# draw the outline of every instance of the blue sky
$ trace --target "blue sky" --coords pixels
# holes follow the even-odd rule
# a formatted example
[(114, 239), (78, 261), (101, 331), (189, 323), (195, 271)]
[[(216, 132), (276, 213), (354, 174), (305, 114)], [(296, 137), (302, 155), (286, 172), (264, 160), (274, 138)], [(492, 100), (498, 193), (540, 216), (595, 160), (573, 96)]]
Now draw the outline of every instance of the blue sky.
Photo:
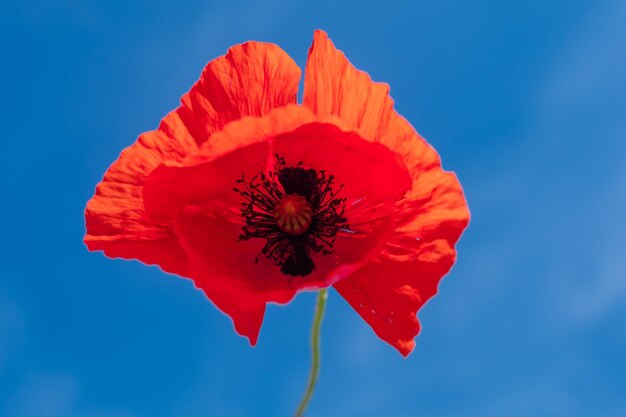
[(234, 334), (230, 322), (188, 282), (134, 262), (112, 261), (83, 248), (83, 207), (110, 162), (143, 131), (152, 130), (197, 78), (206, 62), (224, 53), (230, 45), (252, 39), (278, 43), (303, 67), (314, 29), (323, 27), (357, 67), (390, 84), (397, 109), (439, 150), (446, 168), (458, 172), (474, 218), (459, 244), (459, 261), (440, 286), (440, 294), (419, 313), (424, 328), (413, 354), (406, 360), (379, 339), (335, 292), (331, 292), (323, 333), (323, 370), (308, 416), (602, 416), (626, 416), (626, 286), (626, 53), (626, 1), (523, 1), (306, 2), (42, 1), (1, 2), (0, 6), (1, 86), (0, 220), (0, 415), (10, 417), (290, 416), (304, 388), (309, 366), (308, 336), (315, 294), (302, 294), (286, 307), (270, 306), (256, 349)]

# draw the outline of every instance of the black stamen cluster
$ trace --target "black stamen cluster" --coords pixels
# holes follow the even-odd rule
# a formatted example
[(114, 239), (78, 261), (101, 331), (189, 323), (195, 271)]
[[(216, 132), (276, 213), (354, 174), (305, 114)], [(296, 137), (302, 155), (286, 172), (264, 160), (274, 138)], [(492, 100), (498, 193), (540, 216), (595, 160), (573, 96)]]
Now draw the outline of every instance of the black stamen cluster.
[[(334, 251), (334, 244), (338, 230), (350, 228), (344, 215), (346, 198), (336, 198), (343, 185), (334, 190), (334, 176), (326, 174), (324, 170), (304, 169), (301, 161), (294, 167), (286, 167), (284, 158), (276, 155), (277, 161), (273, 170), (267, 174), (261, 173), (248, 180), (244, 176), (236, 182), (241, 185), (233, 189), (245, 199), (241, 206), (241, 214), (245, 224), (239, 237), (239, 241), (245, 241), (254, 238), (262, 238), (267, 241), (261, 252), (254, 261), (258, 263), (259, 256), (264, 255), (275, 262), (284, 274), (294, 276), (305, 276), (311, 273), (315, 266), (310, 256), (312, 251), (328, 255)], [(278, 202), (284, 197), (291, 194), (296, 194), (306, 198), (312, 209), (311, 223), (306, 233), (296, 236), (283, 232), (277, 225), (274, 214)]]

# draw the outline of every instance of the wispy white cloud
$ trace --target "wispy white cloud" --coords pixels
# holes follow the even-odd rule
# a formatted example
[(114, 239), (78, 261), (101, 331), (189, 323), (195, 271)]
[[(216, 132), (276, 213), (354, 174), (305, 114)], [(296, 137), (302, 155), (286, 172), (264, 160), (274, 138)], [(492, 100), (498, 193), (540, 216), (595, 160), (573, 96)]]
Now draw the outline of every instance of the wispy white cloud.
[[(520, 134), (524, 139), (522, 149), (511, 155), (509, 166), (482, 184), (478, 195), (474, 195), (474, 227), (492, 224), (495, 216), (505, 213), (509, 218), (505, 229), (491, 230), (489, 238), (468, 249), (475, 254), (464, 253), (464, 264), (480, 278), (483, 290), (459, 304), (477, 305), (496, 296), (498, 285), (505, 285), (506, 277), (519, 275), (516, 269), (532, 263), (544, 262), (537, 272), (542, 276), (528, 276), (527, 284), (533, 286), (533, 303), (555, 304), (558, 314), (551, 318), (561, 327), (583, 324), (589, 319), (599, 320), (626, 301), (626, 257), (620, 255), (626, 228), (626, 141), (626, 77), (626, 56), (622, 51), (626, 50), (626, 3), (614, 1), (604, 5), (569, 37), (570, 41), (547, 62), (543, 81), (539, 83), (529, 107), (535, 111), (528, 116), (531, 121)], [(462, 314), (472, 309), (467, 305)], [(544, 314), (546, 309), (538, 306)]]
[[(572, 147), (577, 147), (581, 155), (577, 169), (579, 174), (570, 179), (579, 183), (578, 201), (570, 201), (563, 209), (572, 212), (572, 223), (566, 226), (581, 231), (577, 241), (564, 243), (565, 250), (554, 260), (565, 265), (568, 275), (556, 276), (561, 280), (564, 307), (578, 323), (599, 320), (626, 300), (626, 257), (622, 256), (623, 237), (626, 233), (626, 219), (623, 215), (626, 211), (626, 102), (626, 56), (623, 52), (626, 48), (626, 2), (612, 1), (599, 10), (562, 54), (555, 57), (554, 70), (548, 75), (538, 98), (536, 121), (546, 127), (546, 133), (556, 136), (563, 155), (568, 156)], [(588, 268), (578, 268), (580, 255), (591, 258)], [(557, 170), (560, 159), (553, 160)]]
[[(501, 305), (517, 295), (523, 301), (503, 312), (511, 322), (501, 330), (515, 332), (521, 327), (527, 340), (521, 354), (518, 347), (510, 348), (524, 358), (535, 357), (544, 362), (501, 384), (499, 391), (490, 398), (481, 398), (465, 415), (496, 416), (558, 416), (585, 415), (578, 407), (589, 403), (578, 395), (573, 385), (597, 376), (594, 347), (580, 346), (581, 331), (610, 322), (626, 310), (626, 257), (623, 253), (626, 228), (626, 80), (626, 3), (616, 0), (603, 5), (571, 34), (566, 45), (547, 62), (543, 81), (538, 84), (530, 106), (529, 123), (520, 134), (524, 138), (522, 148), (511, 155), (510, 166), (483, 184), (473, 207), (474, 227), (493, 227), (495, 216), (505, 214), (509, 218), (502, 229), (477, 231), (482, 241), (469, 246), (462, 255), (463, 274), (471, 273), (479, 283), (472, 287), (477, 293), (467, 298), (467, 290), (451, 294), (454, 310), (446, 312), (445, 325), (461, 327), (483, 315), (489, 304)], [(598, 406), (598, 415), (619, 415), (625, 411), (623, 405), (607, 402)], [(475, 373), (468, 373), (463, 378), (475, 377)], [(523, 311), (513, 311), (523, 305)]]
[[(589, 272), (590, 278), (573, 287), (565, 299), (569, 306), (568, 311), (572, 312), (572, 317), (582, 324), (593, 324), (626, 303), (626, 260), (624, 254), (624, 237), (626, 233), (626, 219), (619, 213), (626, 213), (626, 160), (624, 170), (607, 185), (604, 200), (597, 203), (611, 207), (616, 217), (604, 220), (612, 225), (605, 230), (600, 239), (603, 245), (598, 251), (596, 263)], [(621, 138), (626, 138), (626, 126), (623, 131)]]

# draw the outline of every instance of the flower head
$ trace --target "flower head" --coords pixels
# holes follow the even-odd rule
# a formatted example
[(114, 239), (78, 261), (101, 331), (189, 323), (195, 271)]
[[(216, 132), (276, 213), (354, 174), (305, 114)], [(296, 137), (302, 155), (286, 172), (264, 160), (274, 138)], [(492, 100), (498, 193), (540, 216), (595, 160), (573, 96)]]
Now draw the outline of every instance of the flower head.
[(334, 286), (383, 340), (408, 356), (420, 327), (415, 313), (437, 290), (437, 285), (455, 261), (454, 245), (470, 219), (461, 186), (453, 173), (443, 171), (438, 155), (394, 109), (387, 85), (373, 82), (367, 74), (354, 68), (322, 31), (316, 31), (306, 67), (303, 104), (295, 104), (300, 69), (277, 45), (250, 42), (232, 47), (226, 55), (210, 62), (189, 92), (182, 97), (181, 106), (167, 115), (156, 130), (142, 134), (109, 168), (86, 209), (86, 244), (90, 250), (102, 250), (109, 257), (121, 257), (158, 265), (165, 271), (191, 279), (219, 309), (232, 318), (236, 331), (256, 343), (267, 302), (287, 303), (300, 291)]

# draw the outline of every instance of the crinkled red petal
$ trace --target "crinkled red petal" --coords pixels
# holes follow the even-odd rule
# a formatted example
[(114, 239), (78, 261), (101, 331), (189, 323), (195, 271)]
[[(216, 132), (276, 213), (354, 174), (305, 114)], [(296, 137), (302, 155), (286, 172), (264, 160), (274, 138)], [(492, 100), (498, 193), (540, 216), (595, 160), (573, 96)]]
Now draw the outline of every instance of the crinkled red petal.
[(149, 174), (159, 165), (177, 163), (197, 152), (198, 146), (206, 142), (211, 134), (220, 129), (227, 123), (245, 116), (259, 116), (276, 107), (295, 102), (300, 74), (300, 70), (287, 54), (275, 45), (255, 42), (249, 42), (231, 48), (226, 55), (209, 62), (199, 80), (181, 100), (181, 106), (166, 116), (157, 130), (140, 135), (137, 141), (122, 152), (118, 160), (111, 165), (85, 209), (86, 225), (85, 243), (90, 250), (102, 250), (108, 256), (139, 260), (145, 263), (158, 265), (166, 271), (182, 275), (188, 275), (187, 257), (174, 233), (174, 223), (147, 217), (142, 197), (144, 183)]
[(349, 278), (336, 283), (335, 287), (367, 322), (381, 338), (406, 355), (413, 349), (415, 336), (420, 332), (416, 313), (426, 301), (436, 293), (438, 282), (449, 270), (455, 259), (454, 245), (469, 222), (469, 213), (461, 187), (454, 174), (444, 172), (437, 154), (394, 109), (387, 84), (373, 82), (367, 74), (355, 68), (322, 31), (316, 31), (306, 66), (305, 78), (304, 104), (321, 116), (337, 116), (348, 129), (354, 129), (364, 139), (382, 144), (395, 153), (409, 170), (412, 183), (410, 189), (398, 203), (394, 218), (397, 226), (376, 257)]

